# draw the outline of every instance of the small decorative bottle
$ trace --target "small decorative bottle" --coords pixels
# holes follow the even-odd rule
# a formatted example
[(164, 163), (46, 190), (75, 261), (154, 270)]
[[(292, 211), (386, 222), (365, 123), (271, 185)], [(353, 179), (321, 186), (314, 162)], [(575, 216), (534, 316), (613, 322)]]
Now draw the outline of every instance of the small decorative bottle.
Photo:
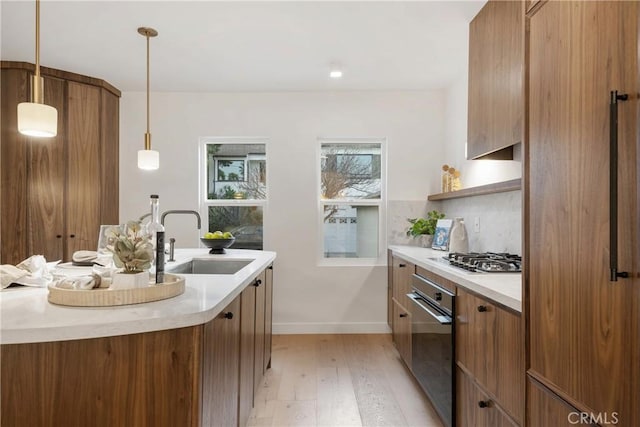
[(154, 263), (155, 267), (155, 282), (158, 284), (164, 282), (164, 235), (165, 231), (163, 226), (160, 221), (159, 204), (159, 195), (150, 195), (151, 217), (151, 221), (147, 226), (147, 230), (151, 235), (155, 253), (155, 259)]
[(441, 190), (444, 194), (444, 192), (448, 192), (449, 184), (449, 172), (448, 174), (449, 166), (446, 164), (442, 166), (442, 175), (441, 180), (442, 178), (441, 188)]
[(448, 170), (448, 179), (447, 184), (448, 182), (448, 187), (447, 191), (453, 191), (454, 184), (455, 174), (457, 171), (454, 167), (450, 167)]
[(466, 228), (464, 223), (464, 219), (460, 217), (455, 217), (450, 233), (449, 244), (449, 252), (453, 252), (466, 253), (469, 251), (468, 242), (468, 238)]

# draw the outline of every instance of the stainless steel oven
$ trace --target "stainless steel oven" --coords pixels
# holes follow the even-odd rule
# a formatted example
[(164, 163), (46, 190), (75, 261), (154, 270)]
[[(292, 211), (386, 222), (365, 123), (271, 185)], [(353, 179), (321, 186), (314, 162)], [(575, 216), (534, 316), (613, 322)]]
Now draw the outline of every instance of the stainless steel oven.
[(432, 281), (414, 274), (412, 282), (412, 292), (406, 295), (411, 299), (412, 327), (411, 335), (412, 341), (412, 370), (415, 377), (446, 425), (451, 427), (455, 425), (455, 376), (454, 343), (455, 295)]

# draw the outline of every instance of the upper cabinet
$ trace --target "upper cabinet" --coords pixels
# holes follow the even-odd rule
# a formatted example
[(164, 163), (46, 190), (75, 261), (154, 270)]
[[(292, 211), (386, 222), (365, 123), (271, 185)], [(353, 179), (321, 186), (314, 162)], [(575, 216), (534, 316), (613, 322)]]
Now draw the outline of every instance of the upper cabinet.
[(0, 72), (2, 96), (1, 105), (1, 147), (2, 177), (1, 212), (4, 225), (1, 234), (0, 259), (2, 263), (16, 264), (33, 254), (42, 254), (49, 261), (70, 260), (73, 252), (84, 249), (96, 250), (100, 224), (119, 224), (118, 160), (119, 154), (119, 91), (102, 80), (67, 72), (41, 67), (44, 80), (45, 102), (58, 110), (58, 135), (53, 138), (32, 138), (19, 134), (17, 128), (17, 104), (29, 100), (29, 82), (35, 66), (27, 63), (2, 61)]
[(469, 83), (468, 106), (468, 136), (467, 159), (487, 158), (492, 159), (509, 160), (513, 159), (513, 145), (523, 141), (523, 107), (524, 101), (523, 80), (524, 58), (524, 28), (523, 24), (525, 3), (521, 1), (507, 1), (489, 0), (469, 25)]

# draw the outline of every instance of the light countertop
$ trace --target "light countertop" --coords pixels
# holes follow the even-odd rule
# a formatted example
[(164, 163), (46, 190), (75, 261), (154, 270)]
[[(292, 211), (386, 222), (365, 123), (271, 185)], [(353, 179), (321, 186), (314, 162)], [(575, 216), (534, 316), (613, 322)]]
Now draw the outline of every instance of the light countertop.
[(522, 312), (522, 275), (518, 273), (492, 273), (470, 272), (447, 264), (442, 258), (448, 253), (423, 247), (393, 245), (389, 247), (393, 254), (410, 262), (435, 273), (460, 285), (461, 287), (476, 293), (518, 312)]
[(266, 251), (240, 250), (228, 249), (225, 255), (209, 255), (207, 248), (193, 249), (176, 249), (175, 262), (166, 264), (165, 271), (171, 273), (171, 268), (195, 258), (211, 257), (229, 259), (254, 260), (234, 275), (186, 275), (185, 291), (182, 295), (164, 300), (141, 304), (97, 308), (69, 307), (51, 304), (47, 300), (48, 290), (44, 288), (13, 287), (0, 292), (0, 344), (8, 344), (58, 341), (115, 336), (192, 326), (208, 322), (221, 312), (258, 274), (274, 261), (276, 253)]

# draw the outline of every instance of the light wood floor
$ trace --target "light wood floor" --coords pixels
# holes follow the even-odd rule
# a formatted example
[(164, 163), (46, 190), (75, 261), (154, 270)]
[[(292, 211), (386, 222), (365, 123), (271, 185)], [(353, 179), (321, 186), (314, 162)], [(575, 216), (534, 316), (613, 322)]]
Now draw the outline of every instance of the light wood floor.
[(281, 335), (273, 337), (272, 367), (267, 372), (264, 383), (256, 397), (255, 406), (251, 414), (248, 425), (281, 427), (288, 426), (362, 426), (366, 427), (381, 426), (441, 427), (442, 425), (430, 404), (411, 375), (402, 363), (389, 335)]

